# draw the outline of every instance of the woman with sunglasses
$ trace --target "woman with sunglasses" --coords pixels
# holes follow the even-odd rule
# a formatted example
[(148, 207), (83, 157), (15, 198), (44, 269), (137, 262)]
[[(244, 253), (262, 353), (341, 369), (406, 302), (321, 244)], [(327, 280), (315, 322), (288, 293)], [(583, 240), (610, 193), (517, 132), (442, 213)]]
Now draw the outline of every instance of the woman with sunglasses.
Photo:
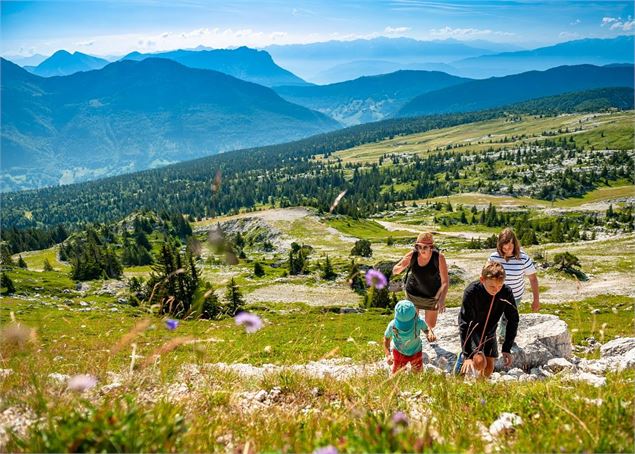
[(432, 234), (427, 231), (418, 235), (414, 249), (406, 254), (393, 268), (393, 275), (399, 274), (406, 269), (410, 268), (405, 284), (406, 298), (414, 303), (418, 311), (425, 310), (425, 322), (432, 330), (436, 325), (438, 314), (445, 312), (445, 300), (448, 292), (449, 282), (447, 264), (444, 256), (435, 248)]

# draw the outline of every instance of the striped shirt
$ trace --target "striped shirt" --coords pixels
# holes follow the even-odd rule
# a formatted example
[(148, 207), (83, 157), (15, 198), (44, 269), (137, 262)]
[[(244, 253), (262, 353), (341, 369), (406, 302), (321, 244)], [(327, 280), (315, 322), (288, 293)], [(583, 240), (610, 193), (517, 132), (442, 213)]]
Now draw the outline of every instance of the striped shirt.
[(516, 300), (520, 300), (524, 294), (525, 288), (525, 275), (536, 274), (536, 269), (532, 261), (526, 253), (521, 250), (520, 259), (513, 257), (506, 261), (497, 251), (490, 255), (489, 260), (500, 263), (503, 267), (506, 273), (505, 284), (509, 286), (512, 290)]

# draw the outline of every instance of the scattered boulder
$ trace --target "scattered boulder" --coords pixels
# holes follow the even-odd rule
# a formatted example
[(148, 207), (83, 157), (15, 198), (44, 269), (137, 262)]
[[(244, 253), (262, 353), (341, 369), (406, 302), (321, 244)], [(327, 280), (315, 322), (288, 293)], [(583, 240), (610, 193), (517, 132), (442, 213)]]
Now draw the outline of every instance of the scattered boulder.
[(509, 413), (505, 412), (505, 413), (500, 414), (499, 418), (491, 424), (489, 428), (489, 432), (493, 437), (497, 437), (504, 434), (511, 433), (515, 431), (515, 427), (523, 424), (522, 418), (514, 413)]
[(566, 378), (571, 381), (583, 381), (588, 383), (596, 387), (601, 387), (606, 385), (606, 378), (599, 376), (586, 372), (582, 372), (569, 375)]
[(625, 338), (617, 338), (603, 345), (600, 349), (601, 357), (603, 358), (608, 357), (623, 356), (631, 351), (635, 350), (635, 337), (627, 337)]
[(109, 280), (104, 282), (101, 288), (96, 293), (99, 295), (104, 295), (115, 296), (118, 292), (126, 289), (127, 287), (126, 283), (122, 280)]
[(76, 290), (81, 292), (85, 292), (89, 290), (90, 289), (90, 285), (86, 282), (78, 282), (76, 285)]
[(572, 370), (575, 366), (564, 358), (552, 358), (546, 363), (551, 372), (557, 373), (566, 370)]
[[(535, 367), (546, 365), (551, 358), (570, 358), (572, 354), (571, 338), (566, 323), (556, 316), (547, 314), (531, 313), (533, 314), (521, 314), (516, 343), (512, 350), (513, 362), (512, 367), (528, 371)], [(439, 362), (444, 363), (446, 372), (450, 372), (456, 360), (456, 355), (461, 349), (457, 321), (460, 308), (450, 308), (439, 317), (435, 331), (438, 340), (433, 343), (424, 342), (424, 353), (430, 357), (432, 363), (439, 366)], [(500, 358), (496, 365), (496, 370), (502, 370), (504, 366)]]

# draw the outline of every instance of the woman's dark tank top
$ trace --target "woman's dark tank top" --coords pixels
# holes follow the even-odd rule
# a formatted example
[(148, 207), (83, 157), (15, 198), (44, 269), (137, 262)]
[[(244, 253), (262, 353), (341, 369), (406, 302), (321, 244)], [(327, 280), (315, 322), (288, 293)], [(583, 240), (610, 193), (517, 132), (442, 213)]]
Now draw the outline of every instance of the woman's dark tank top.
[(405, 289), (407, 293), (415, 296), (433, 298), (441, 287), (441, 279), (439, 269), (439, 251), (433, 250), (431, 260), (424, 266), (418, 265), (418, 252), (415, 253), (411, 261), (411, 268), (407, 280)]

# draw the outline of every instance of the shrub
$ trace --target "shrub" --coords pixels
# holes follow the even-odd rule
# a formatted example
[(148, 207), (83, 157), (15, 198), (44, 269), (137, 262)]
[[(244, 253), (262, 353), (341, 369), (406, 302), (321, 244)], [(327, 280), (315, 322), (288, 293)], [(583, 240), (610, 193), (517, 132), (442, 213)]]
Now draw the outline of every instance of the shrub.
[(263, 267), (260, 263), (261, 262), (255, 262), (254, 265), (254, 275), (257, 277), (261, 277), (265, 275), (265, 271)]
[(351, 251), (351, 255), (356, 256), (368, 257), (372, 257), (372, 252), (371, 245), (370, 241), (363, 239), (357, 241)]
[(15, 292), (15, 287), (12, 280), (9, 277), (4, 271), (0, 275), (0, 294), (4, 295), (11, 294)]

